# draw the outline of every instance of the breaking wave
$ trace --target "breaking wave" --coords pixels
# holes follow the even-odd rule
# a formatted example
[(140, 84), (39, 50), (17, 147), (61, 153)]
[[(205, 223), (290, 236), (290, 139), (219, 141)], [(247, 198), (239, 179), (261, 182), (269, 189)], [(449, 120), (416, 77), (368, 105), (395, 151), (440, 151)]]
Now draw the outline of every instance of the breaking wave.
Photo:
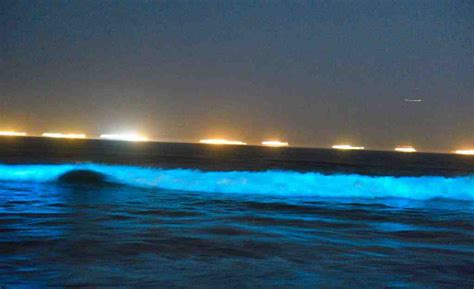
[(304, 196), (358, 198), (402, 198), (423, 200), (437, 198), (443, 198), (461, 200), (474, 200), (474, 175), (459, 177), (424, 176), (418, 177), (369, 176), (353, 174), (341, 174), (327, 175), (314, 172), (303, 173), (291, 171), (265, 171), (261, 172), (239, 171), (220, 171), (208, 172), (190, 169), (164, 169), (133, 166), (93, 164), (62, 164), (58, 165), (0, 165), (0, 181), (19, 182), (50, 182), (95, 183), (102, 182), (147, 188), (218, 193), (251, 194), (266, 194), (284, 196)]

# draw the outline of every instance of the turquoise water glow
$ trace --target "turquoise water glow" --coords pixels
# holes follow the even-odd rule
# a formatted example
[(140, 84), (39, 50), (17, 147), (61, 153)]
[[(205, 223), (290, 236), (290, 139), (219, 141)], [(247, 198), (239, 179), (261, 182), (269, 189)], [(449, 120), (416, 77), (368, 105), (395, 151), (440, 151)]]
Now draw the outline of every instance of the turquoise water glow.
[(79, 170), (85, 170), (94, 172), (104, 175), (106, 180), (114, 183), (137, 187), (200, 192), (289, 196), (333, 197), (356, 198), (401, 198), (423, 200), (438, 198), (461, 200), (474, 200), (474, 176), (454, 177), (425, 176), (417, 177), (370, 176), (351, 174), (340, 174), (328, 175), (312, 172), (303, 173), (291, 171), (268, 171), (260, 172), (238, 171), (223, 171), (207, 172), (189, 169), (164, 169), (133, 166), (90, 164), (62, 164), (58, 165), (0, 165), (0, 181), (19, 182), (36, 182), (40, 183), (53, 182), (66, 173)]

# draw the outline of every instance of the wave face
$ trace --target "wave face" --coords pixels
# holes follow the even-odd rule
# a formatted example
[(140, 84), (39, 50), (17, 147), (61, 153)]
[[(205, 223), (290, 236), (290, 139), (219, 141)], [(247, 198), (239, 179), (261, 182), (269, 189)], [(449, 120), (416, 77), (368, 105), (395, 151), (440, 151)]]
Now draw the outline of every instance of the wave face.
[(63, 164), (59, 165), (0, 165), (0, 181), (25, 182), (55, 182), (70, 178), (80, 172), (80, 175), (94, 175), (94, 180), (98, 179), (113, 183), (146, 188), (219, 193), (250, 194), (264, 194), (284, 196), (302, 196), (356, 198), (402, 198), (422, 200), (440, 198), (463, 200), (474, 200), (474, 175), (450, 178), (434, 176), (412, 177), (370, 176), (351, 174), (344, 174), (326, 175), (314, 172), (302, 173), (291, 171), (266, 171), (262, 172), (234, 171), (230, 172), (224, 171), (210, 172), (188, 169), (164, 169), (133, 166), (90, 164)]

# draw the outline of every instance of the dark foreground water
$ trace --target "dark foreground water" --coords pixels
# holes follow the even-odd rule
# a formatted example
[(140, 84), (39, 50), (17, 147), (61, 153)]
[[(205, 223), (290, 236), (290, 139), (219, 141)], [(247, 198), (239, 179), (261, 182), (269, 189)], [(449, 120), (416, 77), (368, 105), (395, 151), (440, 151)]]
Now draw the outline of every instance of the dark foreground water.
[[(199, 146), (192, 149), (207, 152), (200, 158), (187, 156), (187, 162), (166, 160), (165, 165), (153, 158), (145, 165), (119, 165), (121, 158), (118, 153), (113, 164), (78, 162), (57, 163), (60, 156), (35, 154), (9, 156), (0, 167), (0, 285), (9, 288), (74, 287), (228, 288), (474, 288), (474, 183), (472, 159), (433, 155), (403, 156), (410, 165), (403, 167), (404, 159), (399, 159), (398, 169), (388, 164), (383, 169), (399, 173), (381, 175), (369, 172), (377, 169), (378, 165), (353, 166), (354, 172), (348, 172), (346, 164), (329, 173), (316, 165), (308, 167), (308, 162), (322, 162), (310, 158), (311, 152), (305, 150), (307, 163), (299, 166), (289, 157), (286, 165), (301, 168), (292, 170), (287, 167), (257, 170), (202, 169), (210, 163), (216, 166), (220, 158), (225, 165), (232, 162), (233, 148), (211, 148)], [(287, 154), (299, 155), (294, 151), (268, 151), (249, 148), (248, 159), (242, 158), (247, 153), (239, 147), (237, 165), (266, 163), (254, 156), (273, 156), (282, 161)], [(371, 164), (383, 162), (380, 158), (401, 158), (390, 154), (376, 153), (354, 154), (337, 154), (327, 158), (356, 164), (362, 159), (368, 159)], [(130, 151), (145, 159), (139, 152), (145, 149), (131, 147)], [(71, 157), (79, 159), (84, 152), (75, 153)], [(316, 151), (317, 158), (324, 158), (321, 151)], [(62, 152), (67, 151), (67, 145), (61, 144)], [(192, 163), (201, 163), (200, 171)], [(90, 161), (90, 155), (82, 155), (85, 160)], [(432, 159), (445, 160), (433, 164)]]

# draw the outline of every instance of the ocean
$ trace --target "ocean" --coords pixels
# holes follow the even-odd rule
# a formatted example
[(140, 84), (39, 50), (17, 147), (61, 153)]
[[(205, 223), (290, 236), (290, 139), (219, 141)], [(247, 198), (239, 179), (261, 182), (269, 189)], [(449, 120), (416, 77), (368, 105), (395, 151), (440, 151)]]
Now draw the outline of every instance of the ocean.
[(181, 288), (474, 288), (474, 158), (470, 156), (419, 153), (413, 154), (372, 151), (341, 151), (322, 149), (239, 146), (218, 146), (177, 143), (151, 143), (31, 138), (0, 138), (0, 288), (124, 287)]

